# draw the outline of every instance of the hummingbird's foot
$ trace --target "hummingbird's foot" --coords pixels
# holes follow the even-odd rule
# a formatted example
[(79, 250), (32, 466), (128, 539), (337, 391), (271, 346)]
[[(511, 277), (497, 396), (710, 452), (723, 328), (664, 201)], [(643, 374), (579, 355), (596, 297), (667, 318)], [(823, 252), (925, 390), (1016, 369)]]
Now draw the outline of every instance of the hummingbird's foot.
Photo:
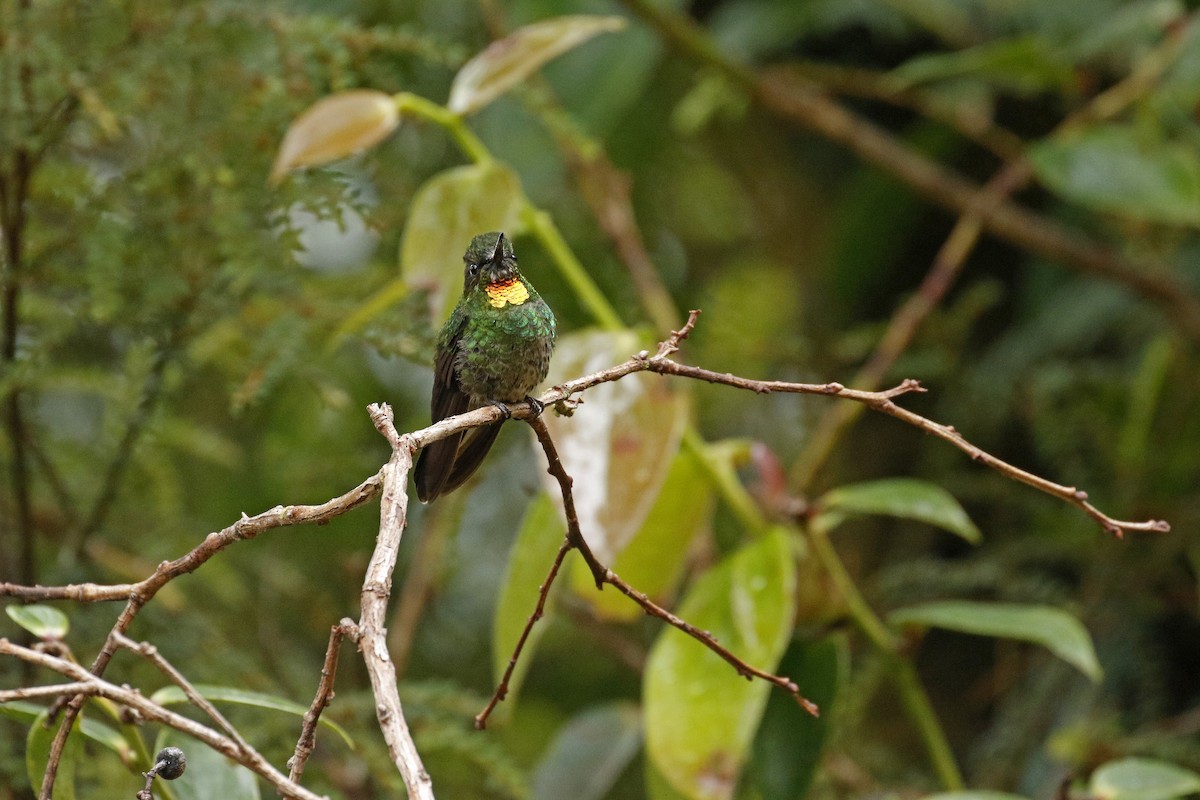
[(502, 413), (505, 420), (511, 419), (512, 415), (511, 409), (503, 402), (496, 400), (490, 400), (488, 403), (498, 408)]
[(532, 418), (537, 418), (544, 412), (544, 405), (540, 400), (528, 395), (524, 398), (525, 401), (530, 407), (532, 411)]

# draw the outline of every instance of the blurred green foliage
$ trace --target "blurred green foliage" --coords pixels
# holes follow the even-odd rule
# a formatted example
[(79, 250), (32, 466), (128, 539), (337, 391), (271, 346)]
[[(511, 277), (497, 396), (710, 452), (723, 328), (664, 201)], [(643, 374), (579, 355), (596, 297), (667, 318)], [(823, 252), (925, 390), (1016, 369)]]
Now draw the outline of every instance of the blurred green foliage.
[[(125, 583), (144, 577), (246, 512), (324, 500), (371, 476), (387, 458), (363, 408), (388, 401), (401, 431), (425, 426), (433, 338), (460, 264), (427, 262), (429, 251), (462, 252), (455, 210), (423, 199), (455, 176), (483, 174), (515, 224), (522, 267), (555, 310), (580, 372), (625, 358), (591, 364), (585, 344), (602, 323), (536, 214), (518, 215), (518, 199), (544, 210), (622, 322), (639, 333), (632, 350), (663, 337), (663, 306), (604, 232), (594, 198), (619, 199), (618, 183), (604, 184), (603, 157), (629, 178), (630, 198), (653, 275), (673, 308), (705, 311), (680, 358), (741, 376), (848, 383), (897, 308), (916, 289), (953, 222), (901, 183), (835, 145), (782, 123), (711, 67), (672, 50), (613, 0), (259, 2), (0, 0), (0, 581)], [(823, 704), (819, 724), (744, 683), (721, 662), (729, 687), (676, 712), (641, 704), (644, 673), (664, 646), (663, 628), (562, 585), (514, 696), (483, 735), (469, 730), (494, 683), (493, 625), (510, 639), (544, 569), (508, 550), (523, 531), (549, 557), (553, 512), (521, 426), (508, 426), (480, 481), (431, 507), (413, 505), (396, 582), (401, 694), (439, 797), (744, 798), (927, 792), (940, 787), (891, 683), (897, 657), (911, 660), (969, 787), (1050, 796), (1065, 775), (1118, 799), (1141, 781), (1173, 798), (1193, 789), (1200, 763), (1200, 377), (1195, 343), (1153, 300), (1127, 287), (985, 238), (889, 374), (920, 379), (931, 390), (899, 400), (1005, 460), (1087, 492), (1097, 506), (1120, 519), (1170, 519), (1174, 531), (1114, 541), (1079, 511), (968, 463), (962, 453), (880, 415), (863, 417), (839, 442), (811, 486), (788, 486), (785, 476), (833, 401), (647, 378), (624, 400), (617, 393), (586, 395), (598, 415), (556, 420), (556, 436), (614, 468), (579, 489), (591, 492), (596, 528), (667, 607), (695, 607), (730, 643), (781, 663), (803, 692)], [(707, 0), (656, 4), (692, 17), (727, 58), (756, 67), (792, 67), (920, 153), (982, 183), (1000, 167), (996, 149), (1028, 155), (1037, 187), (1018, 196), (1034, 211), (1089, 235), (1114, 252), (1159, 261), (1194, 294), (1200, 290), (1200, 27), (1191, 4), (1173, 0)], [(354, 614), (377, 519), (370, 507), (318, 528), (284, 528), (226, 551), (155, 598), (130, 634), (151, 642), (192, 680), (306, 703), (318, 679), (330, 626)], [(447, 102), (457, 69), (503, 32), (563, 13), (629, 16), (629, 23), (565, 54), (466, 121), (496, 161), (448, 174), (470, 161), (440, 125), (409, 116), (373, 151), (268, 187), (266, 179), (288, 123), (319, 98), (353, 87)], [(1100, 684), (1020, 640), (974, 635), (1033, 623), (1006, 617), (993, 626), (920, 620), (932, 629), (887, 628), (896, 652), (855, 631), (842, 593), (792, 518), (782, 518), (780, 496), (820, 502), (851, 584), (881, 619), (895, 610), (1044, 607), (1084, 626), (1105, 674)], [(382, 745), (363, 667), (347, 647), (329, 714), (356, 746), (323, 731), (304, 780), (339, 797), (399, 796), (403, 789)], [(73, 736), (80, 797), (135, 792), (141, 781), (102, 742)], [(293, 715), (234, 706), (229, 718), (277, 766), (291, 756), (299, 726)], [(0, 718), (0, 799), (30, 797), (24, 752), (31, 708)], [(56, 604), (70, 619), (69, 647), (84, 664), (108, 632), (117, 606)], [(1132, 73), (1149, 75), (1117, 118), (1052, 133), (1064, 119)], [(712, 730), (664, 754), (665, 724), (737, 718), (732, 750), (694, 761)], [(796, 559), (769, 586), (792, 602), (758, 607), (768, 573), (747, 568), (765, 552)], [(153, 691), (162, 676), (126, 653), (108, 677)], [(710, 655), (693, 642), (669, 640), (685, 672)], [(0, 660), (0, 687), (46, 678)], [(671, 695), (670, 672), (645, 677)]]

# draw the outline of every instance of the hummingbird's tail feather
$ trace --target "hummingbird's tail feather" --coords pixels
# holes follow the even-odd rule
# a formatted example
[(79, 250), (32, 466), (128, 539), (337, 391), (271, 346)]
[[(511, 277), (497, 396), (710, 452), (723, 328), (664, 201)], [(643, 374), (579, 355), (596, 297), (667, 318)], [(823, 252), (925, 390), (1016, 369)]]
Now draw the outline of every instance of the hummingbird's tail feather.
[(455, 457), (464, 434), (459, 433), (428, 445), (422, 449), (414, 470), (414, 478), (418, 499), (422, 502), (430, 502), (441, 494), (445, 489), (445, 483), (451, 472)]
[(478, 468), (493, 445), (503, 423), (503, 419), (467, 433), (457, 453), (441, 491), (447, 493), (461, 486)]
[(414, 470), (414, 478), (418, 499), (423, 502), (429, 502), (460, 487), (477, 470), (494, 443), (504, 420), (448, 437), (423, 448)]

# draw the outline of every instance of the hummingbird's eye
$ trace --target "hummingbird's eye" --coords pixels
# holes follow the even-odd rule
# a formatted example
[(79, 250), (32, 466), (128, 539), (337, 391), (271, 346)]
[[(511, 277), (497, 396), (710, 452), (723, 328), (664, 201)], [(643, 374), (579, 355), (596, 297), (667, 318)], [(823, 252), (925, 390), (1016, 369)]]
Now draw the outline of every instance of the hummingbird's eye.
[(478, 272), (481, 266), (477, 263), (469, 263), (468, 266), (468, 272), (471, 276), (475, 276)]

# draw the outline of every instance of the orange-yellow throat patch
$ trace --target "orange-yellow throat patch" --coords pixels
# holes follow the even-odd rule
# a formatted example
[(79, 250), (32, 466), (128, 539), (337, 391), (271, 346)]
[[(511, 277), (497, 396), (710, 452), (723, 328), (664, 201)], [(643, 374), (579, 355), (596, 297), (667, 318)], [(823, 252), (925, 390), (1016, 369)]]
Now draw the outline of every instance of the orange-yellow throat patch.
[(528, 290), (521, 280), (515, 278), (503, 283), (489, 284), (484, 288), (490, 305), (496, 308), (503, 308), (506, 304), (521, 305), (529, 298)]

